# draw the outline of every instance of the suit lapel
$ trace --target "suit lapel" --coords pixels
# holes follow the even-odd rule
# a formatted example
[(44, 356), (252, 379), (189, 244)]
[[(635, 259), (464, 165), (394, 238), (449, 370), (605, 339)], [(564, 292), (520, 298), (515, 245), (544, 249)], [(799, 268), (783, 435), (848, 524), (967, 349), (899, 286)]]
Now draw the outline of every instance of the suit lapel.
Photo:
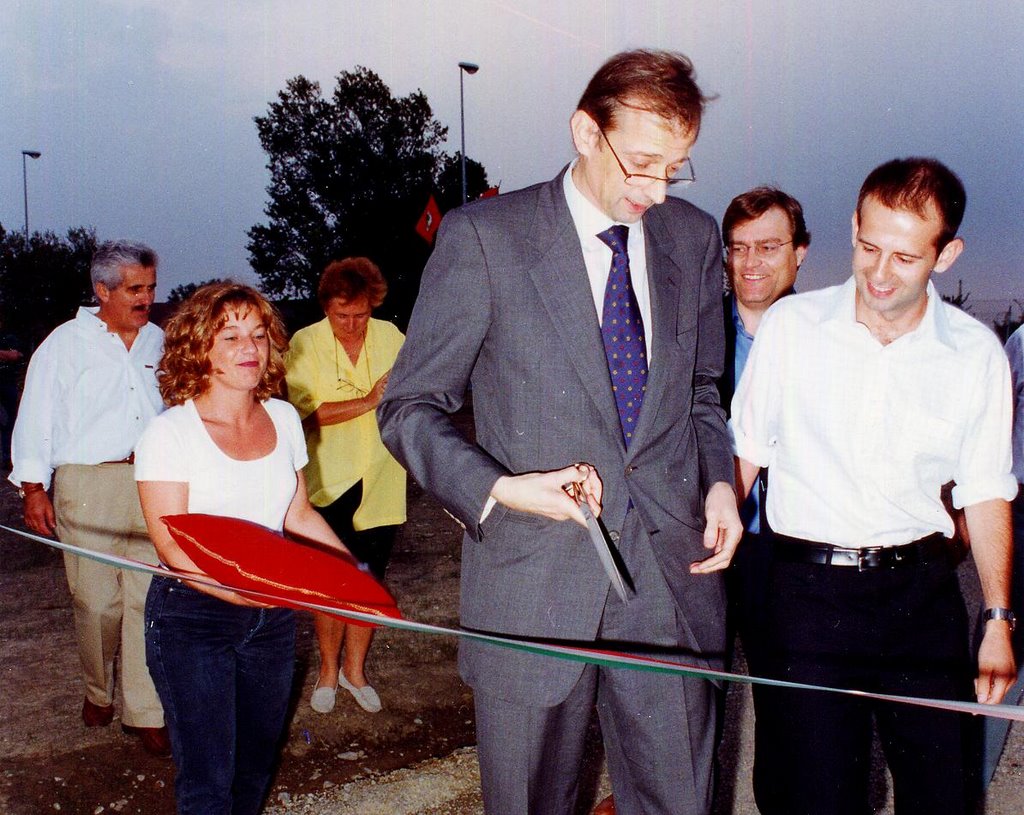
[(560, 339), (579, 375), (581, 382), (624, 451), (620, 422), (611, 387), (600, 327), (578, 236), (567, 206), (562, 188), (564, 171), (556, 179), (542, 187), (538, 199), (537, 217), (530, 231), (537, 250), (535, 257), (530, 260), (527, 271), (536, 288)]
[(681, 272), (671, 255), (675, 245), (674, 237), (661, 217), (658, 208), (654, 206), (644, 217), (646, 255), (652, 326), (647, 329), (651, 339), (651, 365), (643, 404), (630, 452), (634, 453), (641, 448), (646, 435), (654, 425), (657, 414), (669, 387), (680, 387), (681, 383), (670, 383), (668, 362), (671, 346), (676, 340), (680, 277)]

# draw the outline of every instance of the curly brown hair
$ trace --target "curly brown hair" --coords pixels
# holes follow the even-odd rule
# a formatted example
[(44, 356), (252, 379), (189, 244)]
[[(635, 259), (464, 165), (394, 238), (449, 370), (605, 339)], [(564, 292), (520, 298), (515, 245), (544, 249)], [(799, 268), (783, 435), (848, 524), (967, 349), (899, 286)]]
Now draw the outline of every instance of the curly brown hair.
[(387, 294), (388, 286), (378, 266), (367, 257), (350, 257), (342, 260), (332, 261), (325, 269), (320, 278), (317, 295), (322, 309), (326, 312), (329, 302), (336, 297), (347, 302), (365, 295), (371, 308), (377, 308), (382, 304)]
[(270, 341), (270, 353), (268, 366), (255, 389), (256, 399), (263, 401), (278, 392), (285, 373), (283, 355), (288, 347), (287, 333), (276, 309), (255, 288), (229, 281), (211, 283), (200, 287), (183, 303), (165, 326), (164, 351), (157, 374), (161, 395), (168, 406), (181, 404), (206, 392), (210, 386), (211, 365), (208, 358), (216, 335), (226, 323), (229, 310), (237, 309), (243, 313), (255, 308), (267, 330)]

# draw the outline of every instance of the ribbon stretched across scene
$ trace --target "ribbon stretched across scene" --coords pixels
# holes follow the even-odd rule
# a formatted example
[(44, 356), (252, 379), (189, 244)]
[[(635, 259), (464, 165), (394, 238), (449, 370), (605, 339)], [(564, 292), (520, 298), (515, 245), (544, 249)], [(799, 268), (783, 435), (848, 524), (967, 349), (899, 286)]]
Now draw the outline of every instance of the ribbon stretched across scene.
[[(379, 612), (370, 613), (342, 607), (347, 601), (339, 599), (339, 605), (318, 603), (268, 591), (256, 590), (248, 586), (232, 585), (226, 581), (213, 581), (197, 576), (179, 574), (166, 568), (112, 555), (94, 552), (20, 530), (0, 525), (0, 529), (27, 539), (117, 568), (165, 576), (185, 578), (192, 582), (232, 589), (274, 605), (283, 605), (328, 613), (358, 623), (375, 625), (430, 635), (451, 636), (479, 641), (500, 647), (603, 666), (695, 676), (713, 680), (836, 693), (865, 698), (1024, 722), (1024, 707), (1004, 704), (993, 705), (959, 701), (877, 693), (778, 680), (726, 671), (719, 671), (645, 656), (496, 634), (490, 634), (423, 623)], [(355, 599), (350, 605), (364, 605)]]

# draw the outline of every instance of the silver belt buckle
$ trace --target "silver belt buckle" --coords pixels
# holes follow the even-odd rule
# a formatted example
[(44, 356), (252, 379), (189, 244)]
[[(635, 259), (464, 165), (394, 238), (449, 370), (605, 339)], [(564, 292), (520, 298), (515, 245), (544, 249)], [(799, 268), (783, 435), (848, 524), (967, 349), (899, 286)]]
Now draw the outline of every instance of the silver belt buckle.
[[(869, 568), (876, 568), (880, 566), (881, 555), (886, 547), (874, 546), (876, 547), (862, 547), (858, 549), (857, 558), (857, 563), (858, 571), (862, 572)], [(871, 564), (872, 559), (874, 561), (872, 566)]]

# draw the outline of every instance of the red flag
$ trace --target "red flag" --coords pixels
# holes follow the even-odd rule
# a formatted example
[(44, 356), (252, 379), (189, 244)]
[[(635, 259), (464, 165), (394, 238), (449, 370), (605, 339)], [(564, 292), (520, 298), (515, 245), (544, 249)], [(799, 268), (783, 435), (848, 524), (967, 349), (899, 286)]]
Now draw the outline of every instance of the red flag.
[(499, 186), (496, 186), (489, 188), (480, 195), (481, 199), (493, 197), (497, 196), (499, 193)]
[(440, 224), (442, 217), (435, 199), (433, 195), (431, 195), (424, 210), (415, 227), (416, 231), (423, 239), (429, 243), (433, 243), (435, 236)]

